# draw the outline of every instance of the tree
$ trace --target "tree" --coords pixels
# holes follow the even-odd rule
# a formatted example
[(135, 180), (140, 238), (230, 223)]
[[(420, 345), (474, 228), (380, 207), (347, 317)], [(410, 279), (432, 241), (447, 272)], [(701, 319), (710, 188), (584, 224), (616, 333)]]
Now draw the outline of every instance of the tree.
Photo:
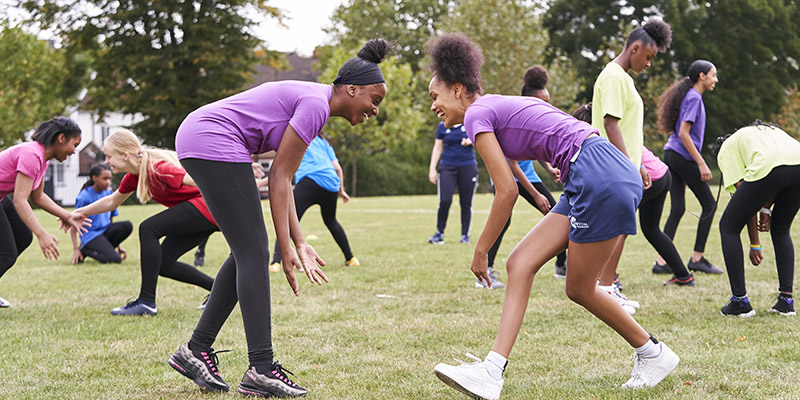
[[(387, 96), (381, 103), (378, 116), (354, 127), (342, 118), (331, 118), (326, 125), (325, 130), (340, 157), (351, 167), (350, 193), (357, 196), (357, 164), (358, 160), (380, 152), (385, 152), (402, 142), (416, 139), (418, 130), (425, 124), (429, 103), (425, 98), (427, 93), (420, 94), (414, 90), (418, 83), (410, 65), (399, 61), (395, 58), (390, 57), (380, 65), (387, 84)], [(341, 65), (358, 51), (338, 46), (323, 63), (323, 72), (320, 78), (320, 82), (333, 82)]]
[(75, 102), (74, 97), (77, 91), (65, 89), (70, 77), (66, 65), (66, 59), (64, 51), (56, 49), (49, 43), (10, 25), (8, 21), (0, 21), (0, 100), (0, 146), (5, 147), (13, 144), (17, 141), (23, 139), (24, 132), (34, 129), (37, 123), (59, 115), (64, 111), (65, 107)]
[(112, 111), (144, 115), (144, 120), (133, 128), (141, 136), (157, 146), (173, 147), (176, 130), (187, 114), (199, 107), (242, 90), (250, 80), (254, 62), (265, 62), (269, 54), (260, 49), (261, 42), (249, 31), (254, 22), (248, 15), (256, 10), (281, 19), (280, 11), (261, 0), (121, 0), (110, 2), (103, 0), (84, 0), (77, 2), (57, 0), (22, 0), (23, 6), (32, 13), (35, 21), (58, 32), (69, 51), (88, 51), (94, 59), (93, 69), (97, 73), (88, 88), (89, 106), (102, 114)]

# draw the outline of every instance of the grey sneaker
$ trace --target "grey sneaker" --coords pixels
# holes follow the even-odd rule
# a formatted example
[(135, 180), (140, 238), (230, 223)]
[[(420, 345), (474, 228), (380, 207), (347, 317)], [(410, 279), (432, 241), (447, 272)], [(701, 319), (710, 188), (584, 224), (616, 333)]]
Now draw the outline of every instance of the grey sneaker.
[(491, 283), (491, 288), (485, 281), (481, 281), (476, 279), (475, 286), (476, 288), (499, 289), (506, 287), (499, 279), (499, 272), (494, 271), (490, 266), (488, 269), (488, 273)]
[(566, 259), (563, 264), (559, 264), (557, 261), (555, 264), (555, 277), (559, 279), (566, 279), (567, 263)]
[[(203, 388), (209, 391), (220, 391), (227, 392), (229, 388), (228, 384), (223, 380), (217, 368), (218, 364), (217, 353), (210, 349), (206, 352), (197, 352), (197, 354), (189, 349), (188, 343), (185, 343), (169, 358), (168, 363), (171, 367)], [(230, 350), (219, 351), (226, 352)]]
[(706, 259), (703, 256), (699, 261), (695, 262), (690, 259), (686, 267), (691, 271), (697, 271), (706, 273), (711, 274), (723, 274), (724, 271), (712, 264)]
[(255, 367), (249, 367), (238, 387), (238, 392), (247, 396), (268, 397), (277, 397), (281, 398), (288, 397), (299, 397), (307, 395), (307, 390), (293, 382), (285, 373), (295, 376), (289, 371), (284, 369), (278, 362), (273, 363), (270, 373), (264, 374), (259, 374)]

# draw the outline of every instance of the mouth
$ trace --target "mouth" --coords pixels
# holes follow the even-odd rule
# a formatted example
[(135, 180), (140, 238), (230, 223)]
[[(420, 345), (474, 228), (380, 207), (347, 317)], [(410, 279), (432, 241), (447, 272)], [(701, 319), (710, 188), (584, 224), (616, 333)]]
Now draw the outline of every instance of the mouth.
[(363, 112), (364, 121), (368, 121), (370, 118), (369, 114), (366, 111), (364, 114)]
[(445, 113), (443, 111), (439, 111), (437, 114), (437, 117), (443, 120), (445, 116)]

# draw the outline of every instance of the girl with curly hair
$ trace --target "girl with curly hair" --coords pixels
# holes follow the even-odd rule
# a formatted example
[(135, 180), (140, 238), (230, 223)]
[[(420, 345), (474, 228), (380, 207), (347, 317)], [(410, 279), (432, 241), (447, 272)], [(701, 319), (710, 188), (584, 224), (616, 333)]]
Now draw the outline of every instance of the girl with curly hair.
[(299, 295), (298, 283), (293, 270), (304, 271), (310, 282), (320, 285), (328, 280), (317, 264), (325, 265), (314, 249), (305, 242), (296, 211), (291, 181), (310, 143), (320, 133), (331, 116), (341, 117), (356, 125), (378, 115), (380, 104), (387, 94), (387, 86), (378, 65), (390, 50), (389, 44), (380, 38), (367, 41), (356, 57), (344, 62), (332, 85), (293, 81), (270, 82), (204, 106), (189, 114), (179, 128), (176, 137), (176, 149), (182, 164), (195, 180), (231, 249), (231, 254), (220, 268), (206, 306), (189, 342), (181, 345), (168, 361), (170, 366), (208, 391), (228, 391), (229, 387), (219, 372), (216, 354), (211, 347), (224, 323), (238, 302), (241, 310), (248, 350), (249, 365), (238, 387), (240, 393), (251, 396), (270, 397), (294, 397), (306, 395), (307, 390), (293, 381), (286, 370), (273, 357), (268, 263), (269, 250), (261, 203), (254, 180), (251, 155), (274, 150), (276, 154), (269, 172), (270, 209), (282, 257), (283, 271), (295, 295)]
[[(708, 184), (712, 177), (711, 171), (701, 155), (701, 151), (704, 139), (706, 116), (702, 95), (707, 91), (713, 91), (718, 80), (716, 68), (710, 61), (696, 60), (690, 65), (686, 76), (671, 85), (658, 99), (658, 126), (665, 133), (671, 133), (664, 148), (664, 161), (669, 167), (672, 180), (670, 191), (671, 209), (663, 231), (673, 240), (677, 227), (685, 211), (685, 188), (687, 184), (702, 206), (702, 212), (697, 228), (694, 251), (688, 263), (689, 270), (715, 274), (720, 274), (724, 272), (704, 258), (704, 250), (716, 208), (716, 202)], [(659, 257), (652, 270), (657, 273), (669, 271), (663, 259)]]
[(796, 315), (792, 295), (795, 257), (790, 228), (800, 206), (800, 143), (776, 126), (757, 122), (753, 125), (740, 129), (732, 134), (719, 139), (720, 145), (717, 157), (725, 189), (734, 194), (722, 215), (719, 225), (723, 253), (732, 293), (729, 303), (720, 309), (723, 316), (750, 317), (756, 315), (748, 299), (745, 283), (744, 264), (740, 234), (747, 224), (750, 241), (749, 257), (753, 265), (759, 265), (763, 259), (762, 248), (757, 231), (769, 231), (772, 239), (779, 283), (777, 301), (769, 311), (786, 316)]
[(640, 176), (628, 158), (608, 141), (599, 137), (597, 130), (541, 100), (530, 97), (482, 95), (480, 86), (483, 57), (481, 51), (467, 35), (445, 34), (428, 42), (427, 52), (432, 62), (433, 77), (429, 85), (431, 108), (448, 127), (463, 122), (476, 148), (484, 160), (497, 192), (486, 224), (475, 248), (470, 270), (481, 280), (489, 282), (487, 270), (487, 253), (508, 219), (519, 193), (506, 158), (518, 160), (534, 159), (548, 161), (561, 170), (564, 192), (558, 204), (521, 240), (507, 260), (508, 281), (500, 324), (492, 350), (483, 361), (455, 366), (439, 363), (434, 370), (438, 377), (452, 387), (473, 396), (488, 399), (499, 399), (503, 384), (502, 375), (523, 320), (535, 275), (548, 260), (568, 248), (570, 260), (566, 278), (566, 292), (568, 297), (588, 310), (621, 335), (636, 350), (632, 377), (622, 385), (625, 389), (656, 385), (677, 366), (679, 359), (674, 352), (651, 336), (612, 298), (598, 288), (596, 278), (615, 246), (620, 235), (636, 233), (635, 211), (643, 192)]

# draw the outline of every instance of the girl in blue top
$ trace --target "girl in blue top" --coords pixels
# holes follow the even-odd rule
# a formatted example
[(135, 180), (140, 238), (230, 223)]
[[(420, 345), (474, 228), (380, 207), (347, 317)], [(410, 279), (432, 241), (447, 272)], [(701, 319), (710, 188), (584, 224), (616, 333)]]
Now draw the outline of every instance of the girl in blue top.
[[(113, 217), (118, 215), (119, 211), (115, 210), (91, 216), (92, 224), (82, 236), (79, 247), (75, 231), (72, 231), (73, 253), (72, 264), (82, 262), (85, 257), (91, 257), (102, 263), (119, 263), (126, 258), (127, 254), (120, 244), (132, 233), (132, 224), (128, 221), (113, 222)], [(110, 189), (111, 181), (111, 169), (107, 164), (100, 163), (93, 166), (89, 172), (90, 178), (83, 186), (76, 199), (75, 207), (79, 208), (90, 204), (113, 193)]]
[(444, 244), (444, 232), (451, 203), (456, 187), (458, 187), (461, 210), (461, 243), (469, 244), (469, 233), (470, 229), (472, 200), (478, 184), (478, 175), (477, 164), (471, 142), (462, 124), (447, 129), (441, 121), (437, 128), (436, 137), (432, 151), (429, 172), (429, 181), (437, 186), (437, 190), (440, 201), (437, 216), (437, 231), (428, 241), (433, 244)]
[[(671, 134), (664, 148), (664, 161), (669, 167), (672, 181), (670, 190), (671, 210), (663, 231), (673, 240), (678, 224), (685, 211), (685, 188), (687, 184), (702, 206), (702, 213), (698, 224), (693, 254), (688, 263), (688, 270), (717, 274), (724, 272), (704, 258), (704, 250), (717, 204), (707, 183), (713, 178), (711, 172), (700, 153), (703, 144), (706, 116), (702, 95), (706, 91), (713, 91), (718, 80), (716, 67), (710, 62), (703, 60), (696, 60), (690, 66), (686, 76), (668, 88), (658, 99), (658, 125), (663, 132)], [(654, 272), (670, 272), (664, 259), (659, 257), (654, 268)]]
[[(319, 204), (323, 221), (345, 256), (345, 266), (356, 266), (360, 265), (358, 260), (351, 251), (347, 237), (344, 230), (336, 218), (336, 210), (338, 197), (342, 198), (345, 204), (350, 200), (349, 196), (345, 191), (343, 185), (343, 171), (333, 148), (320, 134), (310, 144), (295, 175), (294, 199), (298, 220), (301, 219), (307, 209), (314, 204)], [(281, 254), (279, 246), (276, 242), (272, 260), (271, 271), (279, 271), (281, 260)]]

